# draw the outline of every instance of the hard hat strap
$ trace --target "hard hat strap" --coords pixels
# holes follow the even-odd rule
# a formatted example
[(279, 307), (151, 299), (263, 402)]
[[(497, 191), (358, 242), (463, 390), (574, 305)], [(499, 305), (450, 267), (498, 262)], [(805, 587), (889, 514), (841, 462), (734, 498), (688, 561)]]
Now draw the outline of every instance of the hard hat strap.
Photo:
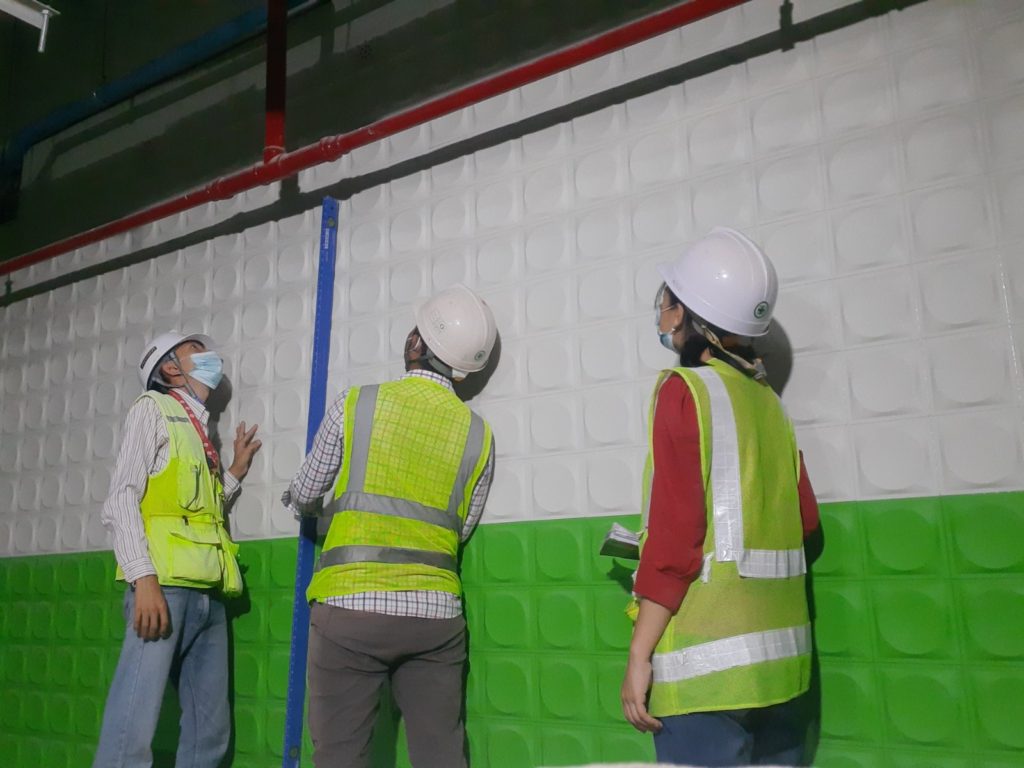
[(703, 323), (693, 319), (693, 327), (707, 339), (710, 344), (725, 355), (743, 372), (762, 384), (767, 384), (767, 372), (762, 359), (758, 358), (751, 362), (727, 350), (715, 333)]
[(172, 359), (179, 368), (180, 373), (182, 376), (184, 381), (184, 385), (192, 397), (199, 402), (203, 402), (203, 399), (198, 396), (190, 384), (188, 375), (183, 370), (181, 363), (174, 350), (169, 353)]
[(454, 373), (452, 368), (443, 362), (427, 347), (426, 351), (420, 359), (428, 364), (436, 371), (447, 378), (454, 379)]
[[(418, 332), (418, 328), (414, 328), (407, 339), (404, 354), (405, 362), (407, 366), (411, 363), (427, 364), (437, 372), (450, 379), (454, 379), (454, 372), (452, 368), (440, 360), (429, 347)], [(419, 347), (423, 350), (416, 359), (411, 357), (411, 352)], [(417, 343), (412, 343), (413, 333), (417, 339)]]

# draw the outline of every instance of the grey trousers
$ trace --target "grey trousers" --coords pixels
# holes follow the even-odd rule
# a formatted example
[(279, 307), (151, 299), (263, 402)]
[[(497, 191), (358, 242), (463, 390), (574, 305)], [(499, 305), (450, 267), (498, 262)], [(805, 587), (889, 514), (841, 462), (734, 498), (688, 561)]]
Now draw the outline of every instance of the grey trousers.
[(314, 603), (311, 610), (308, 663), (309, 727), (314, 748), (313, 761), (316, 768), (371, 768), (371, 738), (378, 710), (382, 685), (389, 679), (394, 698), (404, 720), (410, 760), (414, 768), (462, 768), (466, 767), (463, 704), (463, 676), (466, 658), (465, 619), (425, 619), (393, 616), (357, 611)]

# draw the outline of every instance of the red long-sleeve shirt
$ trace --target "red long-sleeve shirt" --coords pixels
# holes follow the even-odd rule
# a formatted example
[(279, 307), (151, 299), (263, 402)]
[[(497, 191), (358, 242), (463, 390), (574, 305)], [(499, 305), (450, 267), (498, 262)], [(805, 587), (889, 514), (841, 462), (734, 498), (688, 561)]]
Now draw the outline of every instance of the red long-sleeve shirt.
[[(647, 537), (633, 590), (639, 596), (656, 602), (676, 613), (690, 585), (702, 570), (704, 541), (707, 533), (707, 515), (701, 469), (701, 454), (696, 406), (688, 387), (680, 377), (672, 376), (661, 386), (654, 414), (653, 445), (655, 466), (663, 469), (655, 474), (652, 483)], [(819, 525), (819, 509), (801, 455), (799, 489), (800, 510), (805, 540)]]

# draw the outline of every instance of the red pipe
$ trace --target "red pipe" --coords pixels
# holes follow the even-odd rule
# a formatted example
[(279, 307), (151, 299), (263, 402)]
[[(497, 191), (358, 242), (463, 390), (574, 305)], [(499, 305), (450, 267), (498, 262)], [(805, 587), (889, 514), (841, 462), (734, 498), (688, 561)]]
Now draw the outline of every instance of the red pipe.
[(178, 197), (0, 263), (0, 274), (8, 273), (212, 201), (227, 199), (247, 190), (281, 180), (309, 167), (334, 160), (357, 148), (481, 101), (714, 14), (743, 4), (746, 0), (690, 0), (452, 92), (349, 133), (327, 137), (293, 152), (281, 154), (270, 161), (215, 180), (207, 185)]
[(285, 152), (286, 69), (287, 59), (287, 19), (288, 13), (286, 0), (267, 0), (267, 33), (265, 123), (265, 143), (263, 157), (264, 163), (268, 163)]

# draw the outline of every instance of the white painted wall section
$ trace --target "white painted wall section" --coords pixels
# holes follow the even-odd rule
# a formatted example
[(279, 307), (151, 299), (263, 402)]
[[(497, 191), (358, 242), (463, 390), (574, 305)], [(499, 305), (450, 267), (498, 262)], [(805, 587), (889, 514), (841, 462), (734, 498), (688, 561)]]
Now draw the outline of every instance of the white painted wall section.
[[(784, 399), (823, 501), (1024, 489), (1024, 144), (1024, 8), (1017, 3), (933, 1), (505, 143), (360, 193), (342, 204), (329, 392), (397, 375), (414, 303), (458, 280), (476, 287), (494, 307), (502, 334), (502, 361), (485, 393), (472, 404), (494, 425), (500, 462), (485, 522), (636, 512), (645, 437), (646, 402), (657, 371), (674, 361), (659, 345), (651, 322), (657, 264), (717, 223), (738, 226), (765, 245), (783, 281), (776, 318), (794, 353)], [(319, 212), (310, 211), (11, 305), (0, 318), (0, 555), (104, 549), (107, 539), (99, 521), (124, 413), (138, 392), (132, 367), (147, 336), (169, 327), (209, 332), (224, 351), (235, 396), (220, 423), (225, 436), (238, 419), (260, 422), (265, 441), (233, 518), (240, 539), (293, 535), (297, 526), (276, 502), (304, 452)], [(548, 107), (748, 38), (774, 21), (774, 3), (755, 3), (377, 144), (300, 178), (307, 190), (413, 156)], [(199, 211), (72, 255), (72, 265), (107, 259), (185, 231)]]

